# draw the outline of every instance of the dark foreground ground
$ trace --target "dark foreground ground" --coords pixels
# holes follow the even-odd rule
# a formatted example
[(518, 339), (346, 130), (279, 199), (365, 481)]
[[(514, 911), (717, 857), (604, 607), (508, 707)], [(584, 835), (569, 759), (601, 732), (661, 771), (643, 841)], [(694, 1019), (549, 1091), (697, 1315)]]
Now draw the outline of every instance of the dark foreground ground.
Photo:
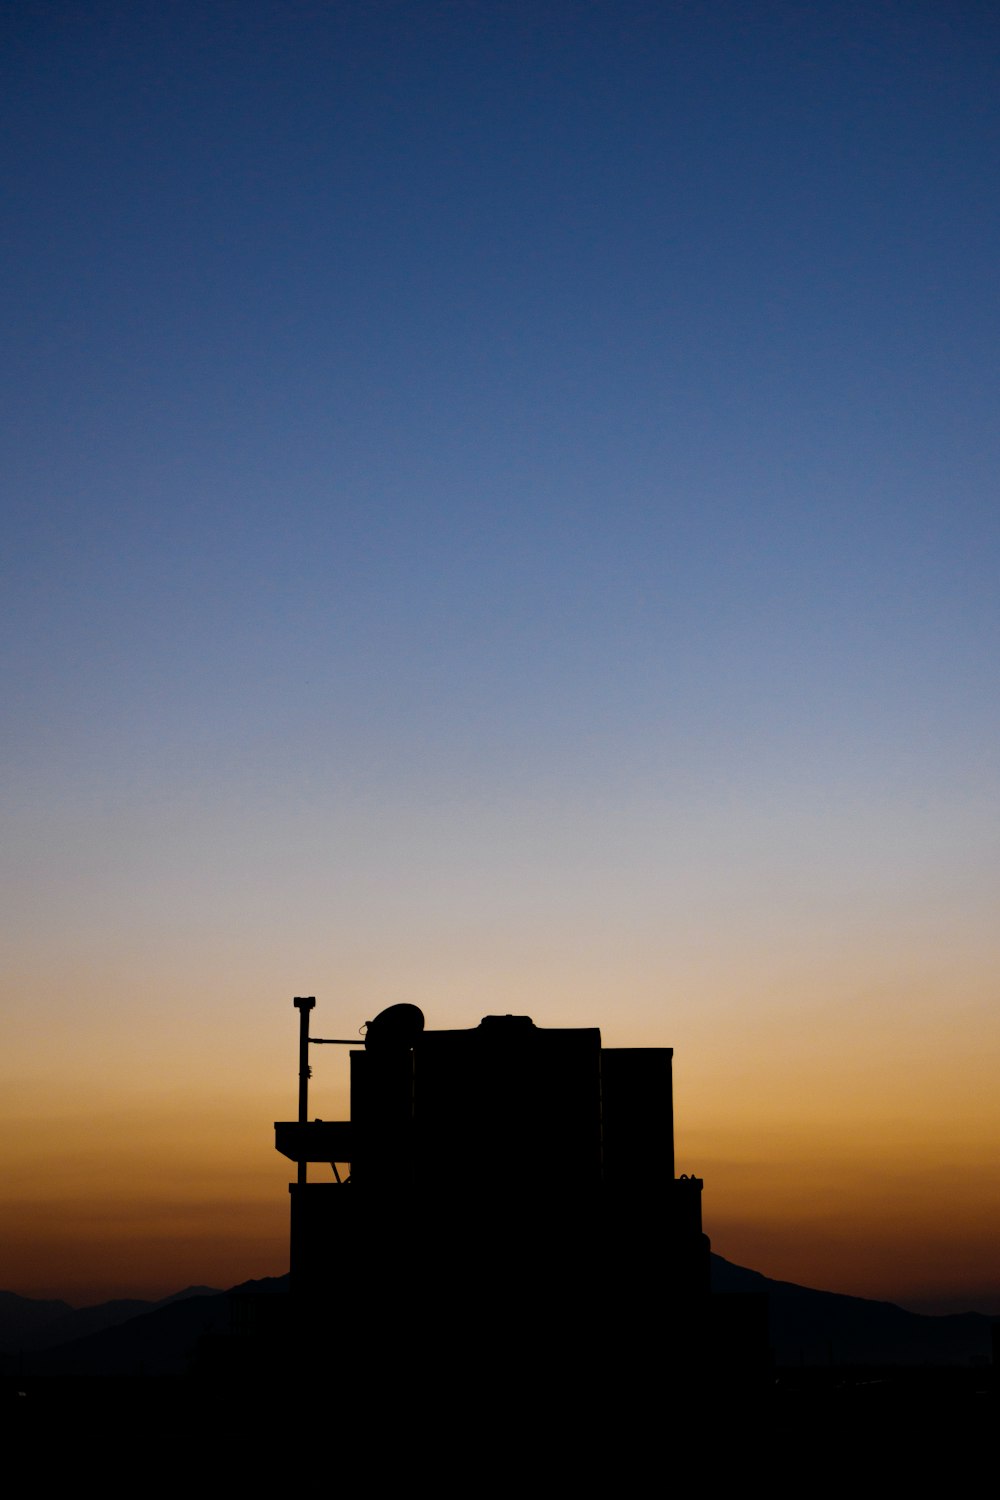
[(46, 1486), (78, 1486), (85, 1475), (96, 1478), (103, 1494), (143, 1488), (256, 1493), (272, 1489), (312, 1492), (318, 1484), (337, 1491), (472, 1496), (582, 1495), (641, 1496), (678, 1492), (773, 1495), (947, 1493), (981, 1485), (995, 1451), (1000, 1399), (982, 1373), (931, 1371), (918, 1375), (871, 1370), (821, 1373), (778, 1371), (767, 1385), (753, 1390), (657, 1390), (626, 1403), (609, 1386), (584, 1403), (565, 1402), (557, 1389), (543, 1400), (526, 1401), (516, 1385), (489, 1399), (428, 1394), (432, 1371), (415, 1371), (411, 1399), (389, 1400), (372, 1387), (343, 1393), (322, 1381), (243, 1390), (187, 1377), (43, 1379), (4, 1386), (0, 1400), (0, 1424), (9, 1458)]

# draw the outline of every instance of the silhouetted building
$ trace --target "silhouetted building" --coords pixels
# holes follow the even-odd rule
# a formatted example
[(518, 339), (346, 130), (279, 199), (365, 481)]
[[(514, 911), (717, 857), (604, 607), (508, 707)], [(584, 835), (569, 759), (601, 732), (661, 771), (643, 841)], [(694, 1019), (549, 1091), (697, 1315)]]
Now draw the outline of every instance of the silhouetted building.
[[(604, 1048), (598, 1029), (544, 1029), (522, 1016), (490, 1016), (470, 1030), (427, 1031), (415, 1006), (394, 1006), (371, 1022), (351, 1059), (351, 1121), (309, 1121), (307, 1097), (309, 1066), (311, 1000), (295, 1000), (300, 1012), (300, 1119), (276, 1124), (276, 1148), (299, 1165), (291, 1191), (291, 1291), (303, 1332), (319, 1328), (338, 1339), (342, 1357), (380, 1380), (414, 1367), (432, 1350), (435, 1367), (452, 1371), (452, 1387), (485, 1382), (494, 1393), (511, 1380), (539, 1387), (551, 1379), (592, 1387), (598, 1370), (630, 1370), (641, 1345), (662, 1375), (688, 1370), (703, 1357), (709, 1292), (709, 1243), (701, 1228), (701, 1179), (674, 1175), (671, 1048)], [(332, 1163), (334, 1181), (309, 1182), (311, 1163)]]

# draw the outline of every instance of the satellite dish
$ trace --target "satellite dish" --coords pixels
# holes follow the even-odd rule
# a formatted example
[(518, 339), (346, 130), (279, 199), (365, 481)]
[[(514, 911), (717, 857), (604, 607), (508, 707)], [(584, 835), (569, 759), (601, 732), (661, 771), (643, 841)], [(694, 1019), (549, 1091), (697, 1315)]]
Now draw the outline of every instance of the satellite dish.
[(412, 1049), (424, 1029), (424, 1016), (420, 1009), (413, 1004), (399, 1003), (381, 1011), (373, 1020), (366, 1023), (365, 1040), (365, 1049), (405, 1051)]

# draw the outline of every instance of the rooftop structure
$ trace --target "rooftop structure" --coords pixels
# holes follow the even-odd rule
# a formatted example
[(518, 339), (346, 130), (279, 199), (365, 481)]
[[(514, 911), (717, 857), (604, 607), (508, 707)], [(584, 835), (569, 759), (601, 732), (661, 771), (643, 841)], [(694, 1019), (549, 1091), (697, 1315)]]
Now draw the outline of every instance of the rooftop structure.
[[(701, 1179), (674, 1175), (671, 1048), (605, 1048), (598, 1029), (542, 1029), (526, 1016), (487, 1016), (473, 1029), (428, 1031), (416, 1006), (395, 1006), (377, 1016), (356, 1043), (310, 1036), (311, 998), (300, 998), (299, 1118), (275, 1124), (277, 1150), (298, 1165), (291, 1192), (291, 1286), (293, 1301), (310, 1325), (334, 1327), (350, 1361), (404, 1362), (421, 1348), (444, 1352), (451, 1367), (502, 1381), (515, 1366), (521, 1379), (544, 1351), (544, 1368), (564, 1379), (588, 1379), (596, 1366), (631, 1357), (637, 1337), (655, 1339), (660, 1367), (688, 1369), (703, 1345), (709, 1287), (709, 1244), (701, 1225)], [(311, 1047), (350, 1045), (350, 1120), (333, 1122), (308, 1119)], [(309, 1180), (316, 1165), (326, 1163), (325, 1180)]]

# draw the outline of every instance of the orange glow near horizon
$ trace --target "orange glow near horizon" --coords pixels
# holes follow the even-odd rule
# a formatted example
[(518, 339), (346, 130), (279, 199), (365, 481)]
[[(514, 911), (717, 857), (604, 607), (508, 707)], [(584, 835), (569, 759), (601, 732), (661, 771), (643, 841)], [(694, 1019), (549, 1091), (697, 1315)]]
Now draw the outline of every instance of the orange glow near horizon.
[[(841, 1048), (838, 1073), (821, 1047), (787, 1044), (770, 1048), (771, 1067), (751, 1065), (737, 1038), (705, 1037), (674, 1054), (677, 1169), (705, 1177), (704, 1224), (717, 1253), (775, 1278), (855, 1295), (926, 1305), (960, 1302), (990, 1310), (998, 1305), (995, 1247), (1000, 1237), (990, 1057), (960, 1058), (950, 1067), (937, 1058), (915, 1059), (884, 1078), (874, 1048), (869, 1069), (863, 1064), (870, 1041)], [(194, 1283), (224, 1286), (286, 1271), (290, 1164), (273, 1151), (271, 1121), (294, 1115), (295, 1022), (289, 1006), (281, 1057), (247, 1050), (241, 1069), (261, 1086), (254, 1091), (229, 1067), (215, 1082), (145, 1094), (133, 1085), (105, 1089), (101, 1110), (84, 1078), (71, 1089), (49, 1073), (44, 1092), (59, 1105), (45, 1109), (41, 1077), (23, 1081), (4, 1132), (4, 1287), (24, 1295), (63, 1298), (78, 1305), (123, 1296), (157, 1298)], [(346, 1059), (326, 1049), (315, 1056), (312, 1115), (346, 1117)], [(315, 1032), (340, 1032), (338, 1026), (317, 1009)], [(567, 1024), (566, 1006), (539, 1020), (539, 1024)], [(646, 1027), (640, 1041), (656, 1044)]]

